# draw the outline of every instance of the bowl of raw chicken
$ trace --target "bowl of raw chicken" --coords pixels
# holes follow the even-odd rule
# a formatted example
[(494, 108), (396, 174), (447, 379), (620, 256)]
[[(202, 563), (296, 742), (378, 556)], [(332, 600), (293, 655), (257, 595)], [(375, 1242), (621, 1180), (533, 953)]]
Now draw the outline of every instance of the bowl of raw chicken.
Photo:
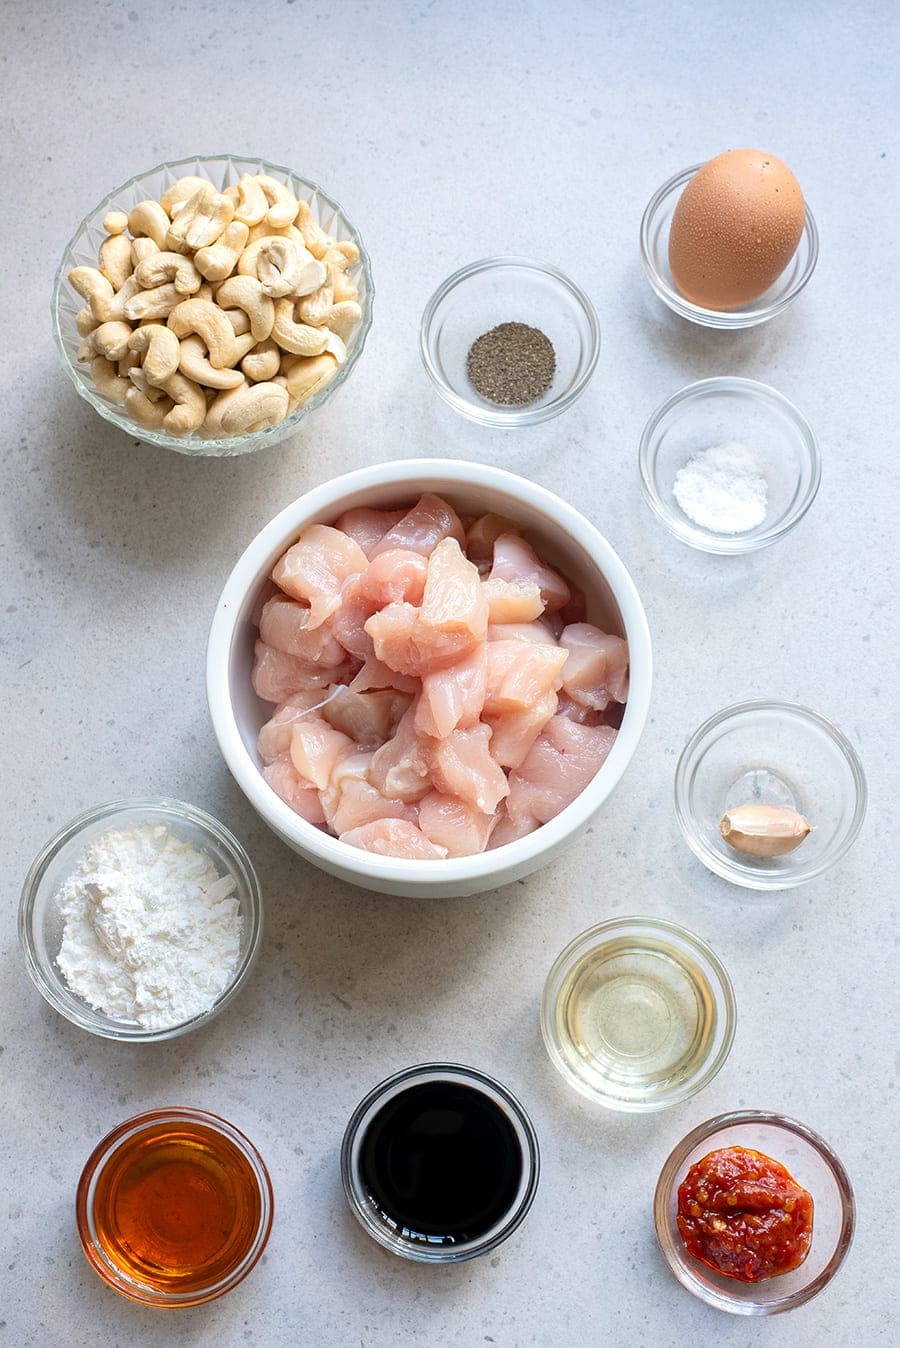
[(583, 515), (544, 488), (496, 467), (448, 460), (413, 460), (362, 468), (316, 488), (281, 511), (250, 543), (227, 580), (212, 622), (207, 655), (207, 694), (215, 735), (230, 771), (259, 814), (288, 845), (330, 874), (372, 890), (416, 897), (467, 895), (512, 882), (549, 863), (583, 830), (617, 785), (636, 748), (648, 714), (652, 652), (644, 610), (632, 580), (613, 548)]

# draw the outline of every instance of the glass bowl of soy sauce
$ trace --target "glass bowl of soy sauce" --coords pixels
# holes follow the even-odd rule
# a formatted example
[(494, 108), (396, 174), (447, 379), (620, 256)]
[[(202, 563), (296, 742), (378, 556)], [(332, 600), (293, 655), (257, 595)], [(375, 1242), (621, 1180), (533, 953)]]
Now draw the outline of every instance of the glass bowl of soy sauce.
[(524, 1219), (534, 1199), (539, 1179), (539, 1149), (534, 1127), (520, 1102), (499, 1082), (473, 1068), (457, 1064), (433, 1063), (407, 1068), (374, 1087), (354, 1111), (344, 1135), (341, 1158), (342, 1181), (352, 1211), (366, 1231), (386, 1249), (407, 1259), (432, 1263), (455, 1263), (487, 1253), (508, 1238)]

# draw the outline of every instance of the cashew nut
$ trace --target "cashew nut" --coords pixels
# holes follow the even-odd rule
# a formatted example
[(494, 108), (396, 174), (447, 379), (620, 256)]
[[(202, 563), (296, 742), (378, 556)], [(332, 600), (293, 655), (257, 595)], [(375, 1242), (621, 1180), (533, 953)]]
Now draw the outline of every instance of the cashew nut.
[(251, 386), (244, 383), (240, 387), (219, 394), (210, 405), (207, 415), (206, 426), (212, 433), (230, 436), (255, 431), (275, 424), (287, 415), (289, 403), (289, 395), (286, 388), (272, 382), (260, 382)]
[(132, 240), (131, 245), (132, 261), (135, 268), (143, 261), (147, 258), (160, 252), (159, 246), (151, 239), (146, 237), (140, 237)]
[(235, 219), (226, 228), (215, 243), (197, 251), (193, 260), (197, 270), (210, 282), (223, 280), (233, 272), (246, 245), (249, 234), (249, 229), (246, 223)]
[(167, 397), (162, 387), (158, 387), (149, 380), (145, 371), (139, 363), (128, 369), (128, 378), (137, 389), (151, 402), (157, 402)]
[(323, 259), (329, 247), (334, 246), (334, 241), (318, 224), (315, 220), (308, 202), (302, 201), (298, 203), (295, 222), (296, 226), (301, 232), (306, 247), (316, 258)]
[(147, 380), (153, 385), (161, 387), (178, 370), (180, 355), (180, 344), (177, 336), (170, 328), (162, 324), (151, 323), (132, 332), (128, 344), (130, 350), (138, 355), (143, 354), (142, 370)]
[(102, 355), (96, 355), (91, 362), (91, 375), (94, 385), (101, 396), (120, 404), (124, 402), (125, 395), (130, 385), (129, 381), (119, 375), (114, 364)]
[(286, 185), (268, 175), (261, 174), (256, 176), (255, 180), (269, 205), (266, 217), (267, 223), (273, 227), (285, 227), (293, 223), (297, 213), (298, 203), (296, 198)]
[(241, 369), (248, 379), (254, 382), (261, 382), (273, 379), (278, 373), (280, 365), (280, 350), (274, 341), (269, 339), (254, 346), (241, 362)]
[(124, 233), (128, 226), (128, 217), (127, 213), (119, 210), (111, 210), (104, 217), (102, 224), (103, 229), (110, 235), (116, 236)]
[(164, 247), (177, 251), (185, 246), (194, 250), (208, 246), (217, 240), (231, 221), (234, 214), (234, 204), (230, 199), (216, 191), (212, 183), (207, 182), (178, 210), (168, 229)]
[(85, 337), (81, 342), (77, 348), (75, 358), (77, 363), (88, 363), (93, 360), (97, 353), (94, 348), (93, 344), (89, 337)]
[(346, 341), (353, 329), (358, 325), (362, 318), (362, 309), (356, 301), (348, 300), (334, 304), (326, 321), (329, 329), (337, 336)]
[(136, 353), (128, 349), (118, 361), (117, 366), (118, 372), (120, 376), (130, 378), (132, 369), (140, 368), (140, 356)]
[(139, 203), (128, 215), (128, 227), (133, 237), (147, 236), (162, 250), (166, 245), (166, 238), (170, 223), (167, 214), (158, 202), (149, 199)]
[(160, 204), (165, 212), (171, 217), (192, 197), (200, 190), (208, 185), (208, 180), (194, 176), (185, 176), (178, 179), (165, 189), (160, 198)]
[(260, 249), (257, 256), (257, 274), (264, 292), (277, 299), (288, 295), (303, 296), (319, 288), (326, 281), (327, 274), (324, 265), (313, 257), (304, 246), (297, 246), (292, 239), (275, 239), (267, 240)]
[(283, 227), (272, 227), (265, 219), (258, 224), (250, 228), (248, 243), (252, 244), (264, 237), (281, 237), (293, 239), (300, 244), (304, 244), (303, 236), (293, 224)]
[(124, 320), (128, 317), (125, 312), (128, 302), (140, 292), (140, 286), (133, 272), (126, 280), (121, 287), (103, 307), (102, 321)]
[(87, 337), (98, 325), (98, 321), (94, 315), (89, 304), (78, 311), (75, 320), (76, 328), (80, 336)]
[(237, 183), (225, 189), (225, 195), (233, 201), (235, 208), (234, 219), (250, 227), (258, 224), (264, 220), (268, 211), (268, 202), (258, 182), (251, 175), (244, 173)]
[(359, 260), (359, 250), (357, 245), (351, 241), (345, 241), (328, 248), (324, 260), (329, 267), (334, 296), (334, 304), (346, 300), (358, 300), (358, 288), (348, 273), (348, 268)]
[(215, 295), (212, 287), (208, 282), (204, 281), (199, 288), (194, 297), (200, 299), (210, 302), (214, 301)]
[(207, 410), (206, 397), (201, 387), (176, 371), (165, 383), (165, 391), (173, 401), (174, 405), (163, 418), (163, 428), (169, 433), (176, 436), (186, 435), (198, 429), (205, 419)]
[(334, 355), (327, 352), (311, 358), (297, 358), (286, 370), (287, 389), (293, 405), (301, 407), (330, 382), (338, 371), (338, 362)]
[(303, 297), (296, 306), (296, 312), (302, 322), (314, 326), (320, 326), (326, 323), (334, 302), (334, 292), (332, 279), (333, 269), (329, 269), (331, 273), (328, 280), (314, 292)]
[(124, 357), (129, 345), (129, 340), (132, 335), (132, 329), (128, 323), (118, 320), (112, 320), (104, 323), (97, 327), (91, 335), (90, 341), (96, 353), (105, 356), (110, 362), (118, 362)]
[(294, 300), (289, 297), (275, 301), (275, 320), (272, 330), (272, 336), (283, 349), (299, 355), (310, 356), (318, 355), (326, 349), (328, 339), (326, 330), (295, 322), (294, 317)]
[(180, 342), (179, 370), (194, 382), (210, 388), (221, 390), (235, 388), (244, 383), (244, 378), (240, 371), (233, 369), (214, 368), (208, 359), (204, 340), (199, 335), (189, 335)]
[(135, 266), (135, 274), (139, 283), (144, 289), (152, 289), (169, 282), (173, 283), (176, 291), (181, 295), (195, 294), (202, 284), (202, 278), (193, 260), (186, 255), (167, 251), (158, 251)]
[[(247, 275), (237, 275), (229, 278), (221, 283), (216, 295), (217, 303), (222, 309), (235, 308), (244, 309), (250, 320), (250, 330), (256, 342), (264, 341), (272, 334), (275, 317), (275, 305), (271, 297), (265, 294), (258, 279)], [(211, 356), (212, 364), (216, 363)]]
[(118, 291), (133, 271), (131, 248), (131, 240), (123, 234), (108, 236), (101, 245), (99, 251), (99, 269), (111, 282)]
[(159, 430), (163, 428), (166, 418), (174, 408), (173, 399), (164, 395), (155, 400), (137, 387), (131, 387), (126, 392), (124, 398), (125, 409), (138, 424), (147, 429)]
[(231, 324), (236, 336), (241, 336), (250, 332), (250, 319), (248, 314), (242, 309), (228, 309), (224, 311)]
[(88, 301), (91, 311), (98, 322), (103, 322), (109, 317), (107, 310), (114, 296), (114, 290), (111, 282), (96, 267), (78, 266), (68, 273), (68, 281), (81, 296)]
[(197, 332), (209, 351), (209, 364), (218, 369), (223, 369), (234, 364), (236, 358), (234, 330), (220, 307), (211, 301), (193, 298), (183, 301), (171, 310), (168, 316), (168, 326), (180, 339)]
[(153, 289), (143, 291), (135, 295), (127, 301), (124, 307), (125, 317), (133, 321), (154, 320), (167, 317), (183, 300), (183, 296), (172, 283), (164, 283)]

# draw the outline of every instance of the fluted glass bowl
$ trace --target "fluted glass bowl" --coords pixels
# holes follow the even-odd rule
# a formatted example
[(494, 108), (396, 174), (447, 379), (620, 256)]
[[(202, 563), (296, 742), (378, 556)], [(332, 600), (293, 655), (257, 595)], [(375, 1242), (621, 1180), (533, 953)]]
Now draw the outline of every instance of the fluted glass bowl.
[[(262, 160), (223, 154), (167, 162), (132, 178), (112, 191), (86, 216), (67, 245), (55, 277), (51, 304), (53, 334), (64, 368), (78, 392), (104, 419), (137, 439), (190, 455), (225, 457), (247, 454), (279, 443), (295, 432), (302, 421), (325, 403), (348, 378), (363, 350), (371, 323), (374, 292), (369, 258), (360, 236), (347, 217), (342, 207), (317, 184), (305, 179), (288, 168)], [(315, 220), (340, 242), (350, 240), (358, 245), (360, 257), (347, 271), (358, 287), (362, 319), (347, 341), (347, 359), (330, 382), (306, 403), (275, 425), (243, 435), (228, 437), (204, 437), (200, 432), (180, 437), (143, 427), (126, 415), (122, 406), (102, 396), (91, 379), (89, 366), (78, 362), (75, 356), (82, 340), (75, 323), (76, 315), (86, 302), (67, 281), (68, 272), (76, 266), (97, 266), (99, 247), (106, 235), (101, 221), (113, 208), (128, 212), (142, 200), (159, 197), (178, 178), (190, 175), (208, 179), (220, 191), (246, 174), (264, 173), (287, 185), (298, 199), (309, 203)]]

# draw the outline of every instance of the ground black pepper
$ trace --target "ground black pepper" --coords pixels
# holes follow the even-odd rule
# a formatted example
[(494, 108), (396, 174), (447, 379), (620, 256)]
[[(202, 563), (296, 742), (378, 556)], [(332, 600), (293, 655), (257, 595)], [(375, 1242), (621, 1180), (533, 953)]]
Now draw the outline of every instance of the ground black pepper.
[(467, 356), (467, 374), (472, 384), (481, 396), (497, 404), (509, 406), (520, 406), (534, 402), (543, 395), (550, 386), (555, 372), (556, 362), (553, 345), (541, 330), (519, 322), (506, 322), (487, 331), (472, 344)]

